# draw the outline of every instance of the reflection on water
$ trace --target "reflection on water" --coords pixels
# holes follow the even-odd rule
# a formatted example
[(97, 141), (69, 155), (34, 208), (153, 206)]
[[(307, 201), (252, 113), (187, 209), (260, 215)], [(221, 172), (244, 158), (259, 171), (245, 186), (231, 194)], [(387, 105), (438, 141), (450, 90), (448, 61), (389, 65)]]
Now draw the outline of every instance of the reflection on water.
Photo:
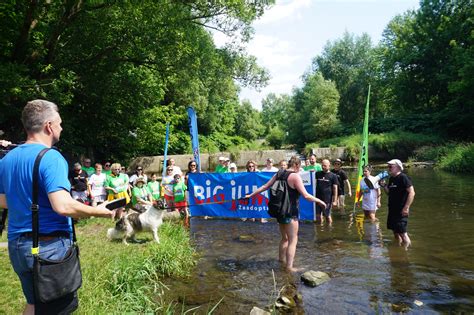
[[(279, 289), (285, 284), (294, 283), (303, 297), (303, 305), (295, 312), (308, 314), (323, 313), (366, 313), (421, 312), (425, 313), (474, 312), (474, 211), (473, 207), (474, 177), (460, 176), (429, 170), (411, 170), (409, 174), (413, 180), (416, 192), (415, 202), (412, 207), (408, 228), (413, 244), (407, 251), (397, 245), (390, 230), (386, 230), (386, 195), (382, 199), (383, 206), (377, 213), (380, 222), (366, 222), (360, 212), (353, 218), (347, 210), (345, 215), (335, 215), (332, 226), (304, 223), (300, 225), (299, 241), (295, 263), (297, 267), (327, 272), (331, 277), (330, 281), (315, 289), (300, 284), (299, 276), (286, 273), (277, 261), (279, 235), (276, 223), (272, 222), (265, 224), (227, 220), (205, 220), (198, 218), (192, 218), (191, 232), (197, 247), (202, 256), (195, 271), (188, 279), (167, 283), (171, 288), (169, 298), (177, 301), (186, 309), (200, 306), (195, 312), (206, 313), (223, 298), (216, 311), (220, 314), (248, 314), (254, 305), (263, 308), (273, 302)], [(422, 301), (422, 306), (416, 306), (415, 301)]]

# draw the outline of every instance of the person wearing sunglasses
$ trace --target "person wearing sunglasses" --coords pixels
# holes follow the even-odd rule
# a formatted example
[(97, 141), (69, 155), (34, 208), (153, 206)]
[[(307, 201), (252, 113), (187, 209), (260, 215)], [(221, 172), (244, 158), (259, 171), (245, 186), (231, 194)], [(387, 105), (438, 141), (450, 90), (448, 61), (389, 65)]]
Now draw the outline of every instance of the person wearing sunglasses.
[(184, 182), (187, 187), (188, 183), (189, 174), (194, 173), (198, 173), (197, 161), (192, 160), (188, 162), (188, 169), (186, 173)]
[(111, 174), (111, 164), (113, 164), (109, 161), (108, 161), (106, 162), (105, 162), (102, 173), (108, 176), (109, 175)]
[(144, 171), (142, 166), (137, 166), (136, 169), (135, 173), (130, 177), (129, 181), (131, 186), (133, 187), (137, 178), (140, 177), (142, 177), (145, 181), (145, 187), (148, 181), (148, 179), (146, 175), (145, 173), (144, 175)]
[(387, 228), (392, 230), (395, 238), (401, 246), (408, 248), (411, 244), (411, 240), (407, 232), (408, 217), (410, 211), (410, 207), (414, 199), (415, 191), (410, 177), (403, 173), (403, 163), (398, 159), (393, 159), (387, 162), (388, 170), (390, 177), (386, 185), (384, 179), (378, 183), (382, 186), (388, 195), (388, 207)]

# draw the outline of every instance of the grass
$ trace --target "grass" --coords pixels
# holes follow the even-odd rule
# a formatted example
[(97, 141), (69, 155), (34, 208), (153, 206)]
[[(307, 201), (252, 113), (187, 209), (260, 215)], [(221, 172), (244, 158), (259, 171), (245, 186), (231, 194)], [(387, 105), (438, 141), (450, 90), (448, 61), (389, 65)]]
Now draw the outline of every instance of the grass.
[[(180, 225), (166, 222), (159, 230), (160, 244), (153, 243), (151, 234), (138, 235), (139, 240), (148, 237), (145, 243), (125, 246), (120, 242), (109, 242), (106, 238), (106, 228), (113, 226), (112, 222), (102, 219), (89, 219), (79, 223), (77, 228), (79, 244), (81, 251), (81, 264), (83, 275), (83, 287), (79, 290), (80, 306), (76, 314), (110, 314), (133, 313), (153, 313), (168, 314), (181, 313), (181, 309), (176, 303), (164, 302), (164, 298), (168, 289), (161, 281), (164, 277), (185, 277), (195, 266), (197, 257), (196, 253), (190, 242), (189, 233)], [(9, 301), (1, 305), (0, 314), (20, 314), (24, 305), (24, 300), (18, 279), (9, 262), (7, 248), (0, 248), (0, 301)]]

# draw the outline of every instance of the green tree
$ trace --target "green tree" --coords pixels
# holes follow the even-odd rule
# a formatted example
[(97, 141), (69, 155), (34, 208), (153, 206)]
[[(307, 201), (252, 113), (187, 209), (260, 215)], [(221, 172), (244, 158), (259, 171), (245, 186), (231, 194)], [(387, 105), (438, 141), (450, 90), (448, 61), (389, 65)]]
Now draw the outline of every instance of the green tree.
[[(345, 32), (342, 38), (326, 44), (321, 55), (313, 58), (313, 71), (321, 73), (325, 79), (334, 81), (339, 92), (340, 96), (338, 113), (340, 119), (343, 124), (349, 127), (358, 127), (362, 124), (367, 94), (368, 84), (372, 83), (373, 91), (377, 91), (377, 78), (378, 60), (369, 35), (365, 33), (360, 36), (356, 36), (347, 32)], [(371, 102), (373, 113), (380, 111), (376, 109), (377, 99), (377, 95), (372, 95)]]
[(443, 131), (456, 138), (471, 139), (474, 131), (471, 123), (474, 118), (473, 100), (474, 56), (472, 47), (474, 36), (472, 32), (474, 24), (474, 12), (472, 1), (467, 0), (455, 1), (429, 1), (425, 0), (420, 2), (420, 9), (416, 11), (410, 11), (393, 19), (389, 24), (384, 32), (382, 45), (383, 49), (383, 71), (384, 85), (388, 87), (387, 99), (393, 111), (406, 116), (412, 116), (423, 115), (430, 118), (426, 122), (425, 131)]
[(288, 119), (289, 141), (296, 144), (302, 148), (306, 143), (318, 141), (335, 135), (339, 129), (338, 111), (339, 95), (334, 82), (324, 79), (320, 73), (305, 75), (303, 87), (295, 90), (293, 98), (293, 108), (288, 111)]
[(83, 154), (94, 155), (98, 159), (104, 158), (123, 159), (138, 154), (154, 154), (162, 152), (164, 136), (156, 135), (163, 132), (165, 122), (171, 122), (173, 133), (170, 145), (170, 154), (188, 150), (186, 106), (195, 105), (199, 117), (205, 117), (208, 112), (218, 112), (224, 106), (227, 114), (216, 118), (221, 120), (199, 120), (203, 131), (209, 133), (234, 131), (236, 110), (238, 105), (236, 79), (240, 84), (259, 87), (265, 84), (268, 76), (241, 47), (217, 49), (214, 44), (208, 29), (214, 29), (231, 36), (239, 32), (246, 41), (251, 34), (251, 24), (271, 2), (249, 3), (243, 0), (228, 0), (211, 3), (207, 1), (124, 1), (120, 2), (68, 0), (64, 1), (10, 1), (0, 4), (0, 99), (0, 111), (6, 115), (0, 115), (0, 129), (5, 131), (8, 139), (21, 140), (19, 118), (21, 109), (27, 100), (35, 98), (46, 98), (55, 102), (60, 106), (65, 129), (61, 143), (62, 148), (75, 155)]

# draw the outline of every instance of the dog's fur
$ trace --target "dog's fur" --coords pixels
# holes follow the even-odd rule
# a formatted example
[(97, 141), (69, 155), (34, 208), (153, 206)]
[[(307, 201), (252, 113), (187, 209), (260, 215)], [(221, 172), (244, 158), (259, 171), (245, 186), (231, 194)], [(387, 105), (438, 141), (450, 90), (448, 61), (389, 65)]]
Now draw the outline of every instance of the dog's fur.
[(135, 242), (135, 233), (143, 231), (152, 231), (155, 242), (159, 243), (158, 230), (163, 222), (163, 216), (166, 210), (163, 210), (165, 206), (162, 201), (158, 200), (143, 213), (138, 213), (134, 211), (131, 211), (119, 220), (116, 224), (115, 228), (108, 229), (107, 236), (109, 240), (117, 239), (121, 239), (124, 244), (128, 245), (127, 239), (131, 239)]

